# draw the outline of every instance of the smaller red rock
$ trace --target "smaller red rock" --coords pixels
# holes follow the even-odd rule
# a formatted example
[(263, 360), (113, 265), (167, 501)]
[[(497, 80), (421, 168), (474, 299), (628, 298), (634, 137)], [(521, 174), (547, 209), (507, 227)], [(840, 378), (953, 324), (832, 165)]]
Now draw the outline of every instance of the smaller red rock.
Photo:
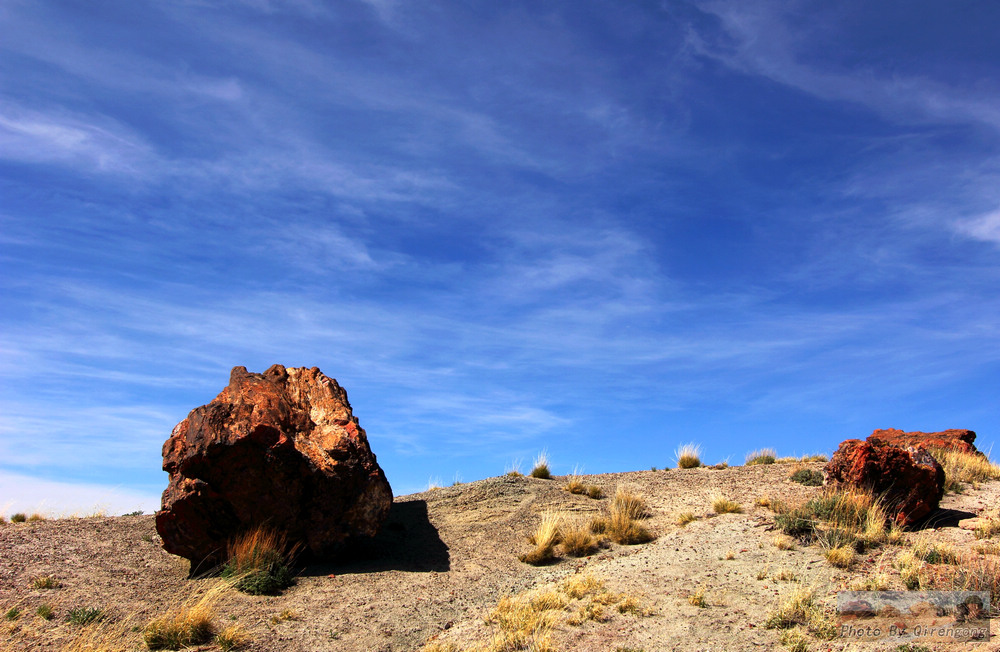
[(936, 509), (943, 495), (945, 475), (942, 467), (925, 449), (913, 446), (905, 448), (885, 444), (879, 441), (862, 441), (853, 439), (842, 442), (824, 469), (828, 484), (867, 490), (882, 498), (889, 514), (899, 525), (910, 526), (926, 516)]

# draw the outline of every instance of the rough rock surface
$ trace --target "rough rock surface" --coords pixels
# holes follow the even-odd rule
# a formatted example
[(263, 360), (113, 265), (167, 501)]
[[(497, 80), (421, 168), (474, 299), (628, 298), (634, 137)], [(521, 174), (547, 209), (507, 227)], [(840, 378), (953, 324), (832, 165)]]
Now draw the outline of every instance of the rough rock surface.
[(976, 432), (965, 429), (951, 429), (937, 432), (927, 433), (918, 431), (908, 432), (889, 428), (891, 429), (876, 429), (866, 440), (870, 442), (879, 442), (901, 447), (919, 446), (929, 450), (934, 449), (951, 450), (968, 453), (981, 454), (974, 444)]
[(824, 469), (829, 484), (866, 489), (883, 498), (889, 515), (899, 524), (905, 526), (912, 525), (936, 509), (943, 495), (945, 475), (942, 466), (928, 453), (920, 447), (898, 447), (875, 441), (864, 441), (853, 439), (842, 442)]
[(346, 391), (316, 368), (287, 368), (276, 364), (262, 374), (249, 373), (244, 366), (233, 368), (229, 384), (211, 403), (195, 409), (176, 426), (163, 448), (163, 469), (171, 475), (155, 523), (166, 551), (191, 559), (193, 573), (223, 561), (228, 538), (259, 523), (283, 531), (310, 556), (327, 557), (352, 536), (374, 536), (387, 515), (393, 499), (391, 489), (348, 402)]

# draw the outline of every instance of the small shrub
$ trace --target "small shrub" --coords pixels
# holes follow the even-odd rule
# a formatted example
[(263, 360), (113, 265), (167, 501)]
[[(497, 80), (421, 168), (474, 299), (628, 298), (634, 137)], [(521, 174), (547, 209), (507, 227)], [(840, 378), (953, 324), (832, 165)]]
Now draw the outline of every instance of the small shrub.
[(600, 515), (592, 518), (589, 523), (589, 528), (592, 533), (597, 534), (605, 534), (609, 531), (610, 525), (610, 519), (606, 516)]
[(790, 479), (791, 480), (806, 486), (822, 486), (824, 479), (823, 473), (819, 471), (803, 468), (795, 471), (791, 474)]
[(546, 451), (542, 451), (535, 459), (533, 467), (530, 475), (535, 478), (542, 479), (550, 479), (551, 475), (547, 453)]
[(732, 550), (728, 550), (722, 559), (727, 560), (735, 560), (736, 556), (736, 552)]
[(816, 523), (810, 516), (808, 512), (800, 508), (794, 508), (787, 512), (775, 514), (775, 525), (783, 532), (788, 535), (795, 537), (811, 535), (816, 531)]
[(289, 561), (290, 551), (285, 535), (261, 525), (232, 539), (227, 548), (229, 558), (222, 571), (222, 577), (232, 580), (234, 587), (240, 591), (253, 595), (274, 594), (292, 584), (293, 576)]
[(676, 460), (679, 468), (686, 469), (695, 468), (701, 466), (701, 447), (693, 443), (689, 443), (679, 447), (675, 453)]
[(61, 587), (61, 583), (53, 576), (49, 575), (50, 576), (43, 576), (35, 577), (32, 581), (32, 587), (35, 589), (56, 589)]
[(697, 519), (696, 515), (690, 511), (680, 513), (677, 517), (676, 520), (677, 525), (684, 527)]
[(766, 448), (753, 451), (747, 454), (745, 458), (745, 465), (765, 465), (774, 464), (776, 460), (776, 451), (771, 448)]
[(45, 521), (46, 519), (44, 515), (37, 513), (32, 513), (27, 519), (28, 522), (32, 522)]
[(768, 577), (770, 570), (768, 566), (764, 568), (759, 570), (758, 571), (755, 576), (758, 581), (763, 581)]
[(103, 609), (95, 607), (75, 607), (68, 612), (67, 619), (70, 623), (78, 625), (85, 625), (99, 621), (104, 617), (104, 613)]
[(122, 515), (124, 516), (139, 516), (144, 514), (144, 511), (140, 509), (136, 510)]
[(688, 602), (694, 606), (701, 608), (705, 608), (709, 605), (705, 596), (705, 592), (704, 588), (700, 588), (692, 594), (688, 596)]
[(979, 522), (975, 528), (974, 532), (976, 539), (985, 539), (994, 537), (1000, 534), (1000, 509), (994, 509), (980, 513)]
[(927, 538), (922, 538), (913, 545), (911, 550), (912, 554), (918, 559), (930, 564), (957, 564), (959, 561), (958, 554), (951, 545), (943, 543), (931, 542)]
[(19, 619), (21, 614), (20, 608), (16, 607), (11, 607), (5, 614), (5, 619), (9, 621), (14, 621)]
[(287, 621), (296, 621), (300, 619), (298, 613), (291, 609), (285, 608), (278, 614), (272, 617), (270, 621), (274, 624)]
[(11, 523), (23, 523), (27, 521), (27, 516), (23, 513), (16, 513), (11, 516)]
[(799, 578), (794, 572), (789, 570), (784, 569), (772, 576), (776, 581), (792, 582), (797, 582)]
[(742, 513), (744, 508), (738, 503), (722, 496), (716, 496), (712, 501), (712, 507), (714, 512), (718, 514), (733, 513)]
[(228, 652), (239, 649), (245, 646), (250, 642), (250, 638), (240, 626), (235, 624), (227, 627), (217, 634), (215, 638), (215, 642), (223, 652)]
[(588, 485), (586, 488), (586, 492), (589, 498), (594, 499), (600, 499), (604, 497), (604, 493), (601, 487), (594, 485)]
[(54, 611), (50, 604), (45, 603), (36, 608), (36, 614), (41, 618), (45, 620), (52, 620), (54, 616)]

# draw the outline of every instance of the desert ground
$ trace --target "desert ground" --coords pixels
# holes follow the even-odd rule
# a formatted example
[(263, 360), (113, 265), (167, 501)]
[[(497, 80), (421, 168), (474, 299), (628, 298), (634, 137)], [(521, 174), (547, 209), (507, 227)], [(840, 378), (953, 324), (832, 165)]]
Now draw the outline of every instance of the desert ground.
[[(837, 592), (874, 573), (885, 572), (891, 589), (904, 586), (891, 561), (906, 545), (881, 547), (861, 556), (846, 570), (829, 565), (819, 544), (780, 549), (774, 545), (774, 512), (758, 503), (763, 496), (795, 503), (823, 491), (788, 480), (792, 464), (660, 470), (584, 476), (583, 481), (603, 488), (602, 500), (566, 492), (564, 476), (547, 479), (507, 475), (396, 498), (390, 516), (376, 540), (347, 552), (340, 561), (299, 567), (295, 584), (277, 596), (253, 596), (218, 588), (224, 582), (216, 577), (188, 579), (188, 562), (161, 549), (151, 515), (59, 519), (0, 524), (0, 607), (8, 616), (0, 622), (0, 646), (6, 650), (146, 649), (141, 631), (149, 621), (201, 596), (211, 595), (216, 626), (238, 625), (246, 634), (245, 651), (374, 650), (473, 649), (490, 641), (499, 624), (489, 616), (504, 597), (533, 594), (563, 586), (567, 578), (593, 577), (607, 594), (630, 598), (630, 610), (618, 610), (612, 600), (596, 617), (570, 622), (584, 602), (570, 599), (549, 633), (552, 649), (573, 651), (748, 650), (789, 649), (780, 630), (764, 627), (769, 617), (792, 592), (805, 587), (813, 589), (818, 603), (831, 613)], [(599, 515), (619, 484), (645, 495), (651, 514), (643, 523), (657, 538), (643, 545), (612, 545), (584, 558), (562, 557), (537, 568), (517, 558), (533, 548), (527, 539), (547, 512), (560, 512), (569, 520)], [(947, 495), (928, 525), (905, 534), (909, 545), (920, 539), (945, 542), (970, 555), (981, 541), (957, 523), (1000, 503), (1000, 482), (989, 482)], [(812, 650), (898, 650), (899, 642), (865, 643), (807, 637), (803, 645)], [(100, 608), (103, 618), (90, 626), (70, 623), (66, 615), (79, 608)], [(719, 494), (741, 504), (743, 513), (713, 514), (712, 501)], [(999, 644), (948, 644), (914, 649), (997, 651)], [(56, 588), (34, 588), (39, 577), (53, 577)], [(699, 517), (682, 527), (676, 520), (685, 511)], [(36, 615), (43, 604), (52, 607), (51, 620)], [(216, 642), (190, 648), (217, 651)]]

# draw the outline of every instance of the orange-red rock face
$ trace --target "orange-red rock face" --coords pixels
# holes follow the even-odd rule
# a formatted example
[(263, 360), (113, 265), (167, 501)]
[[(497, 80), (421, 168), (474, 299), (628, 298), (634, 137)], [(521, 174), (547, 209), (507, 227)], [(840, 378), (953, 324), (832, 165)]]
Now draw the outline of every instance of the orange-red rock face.
[(896, 429), (877, 429), (867, 439), (871, 442), (876, 441), (900, 447), (919, 446), (928, 449), (952, 450), (966, 453), (981, 454), (974, 445), (976, 435), (974, 431), (963, 429), (951, 429), (932, 433), (918, 432), (906, 432)]
[(941, 465), (928, 453), (920, 447), (898, 447), (875, 441), (854, 440), (843, 441), (825, 468), (828, 484), (871, 490), (875, 495), (883, 497), (889, 516), (901, 525), (910, 526), (926, 516), (936, 509), (943, 495), (945, 475)]
[(209, 404), (195, 409), (173, 431), (163, 448), (163, 469), (171, 475), (155, 522), (167, 551), (190, 559), (193, 571), (205, 569), (224, 560), (227, 540), (238, 532), (261, 523), (284, 532), (313, 557), (329, 556), (350, 536), (374, 536), (387, 515), (392, 502), (392, 491), (368, 444), (366, 435), (353, 415), (344, 389), (317, 369), (287, 368), (276, 364), (262, 374), (249, 373), (244, 367), (233, 368), (229, 385)]

